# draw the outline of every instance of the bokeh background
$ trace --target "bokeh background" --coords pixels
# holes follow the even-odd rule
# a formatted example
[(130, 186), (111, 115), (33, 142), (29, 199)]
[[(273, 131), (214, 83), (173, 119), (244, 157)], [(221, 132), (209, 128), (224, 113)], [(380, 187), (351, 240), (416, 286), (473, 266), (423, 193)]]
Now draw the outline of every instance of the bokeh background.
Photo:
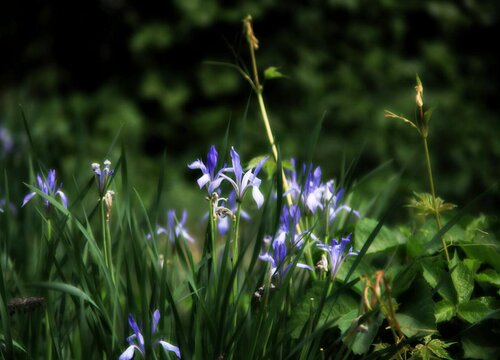
[[(166, 159), (167, 207), (196, 208), (202, 198), (194, 182), (198, 174), (188, 170), (186, 164), (205, 155), (211, 144), (221, 144), (230, 120), (230, 142), (237, 145), (246, 160), (269, 151), (258, 109), (248, 84), (233, 68), (209, 65), (206, 61), (248, 62), (247, 46), (243, 36), (241, 19), (251, 13), (260, 47), (257, 54), (260, 70), (276, 65), (287, 78), (265, 82), (264, 94), (273, 125), (284, 157), (306, 158), (304, 143), (314, 126), (324, 116), (323, 129), (313, 157), (328, 177), (340, 177), (343, 168), (356, 161), (352, 176), (359, 178), (390, 161), (362, 190), (373, 195), (394, 185), (395, 199), (403, 203), (413, 190), (428, 191), (421, 143), (415, 132), (397, 120), (384, 118), (383, 109), (412, 116), (414, 109), (414, 85), (417, 72), (424, 82), (426, 104), (436, 106), (431, 125), (430, 141), (438, 192), (444, 198), (462, 206), (496, 182), (499, 176), (500, 142), (499, 60), (494, 37), (499, 30), (499, 6), (496, 1), (451, 0), (447, 1), (369, 1), (347, 0), (313, 1), (247, 1), (179, 0), (159, 2), (140, 2), (127, 0), (4, 2), (0, 12), (0, 162), (7, 171), (0, 182), (1, 192), (8, 186), (16, 202), (27, 189), (20, 183), (29, 179), (30, 160), (37, 170), (41, 165), (56, 168), (69, 193), (76, 183), (91, 177), (90, 163), (109, 158), (116, 162), (122, 145), (126, 148), (132, 182), (145, 199), (152, 198), (164, 154)], [(479, 210), (496, 216), (498, 197), (494, 193), (482, 202)], [(20, 109), (26, 114), (36, 150), (30, 151)], [(399, 182), (390, 182), (399, 174), (403, 174)]]

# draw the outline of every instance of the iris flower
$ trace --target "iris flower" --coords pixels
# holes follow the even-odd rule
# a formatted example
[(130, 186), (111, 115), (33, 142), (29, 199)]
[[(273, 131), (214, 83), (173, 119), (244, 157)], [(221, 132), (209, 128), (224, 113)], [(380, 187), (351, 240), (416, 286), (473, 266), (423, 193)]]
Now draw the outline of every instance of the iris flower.
[(188, 165), (188, 168), (193, 169), (198, 169), (202, 171), (202, 176), (196, 180), (201, 190), (205, 185), (209, 194), (211, 194), (218, 189), (223, 179), (221, 176), (223, 169), (219, 170), (216, 174), (215, 170), (217, 164), (218, 154), (214, 146), (212, 145), (207, 155), (207, 159), (206, 164), (199, 159)]
[[(63, 204), (67, 209), (68, 205), (68, 201), (66, 195), (60, 190), (62, 183), (57, 186), (56, 181), (56, 174), (54, 169), (50, 169), (47, 178), (43, 179), (41, 175), (37, 174), (37, 180), (38, 188), (45, 194), (49, 196), (53, 195), (57, 195), (60, 197)], [(22, 207), (34, 197), (38, 193), (32, 192), (25, 196), (22, 205)], [(48, 200), (42, 199), (43, 202), (47, 210), (50, 209), (50, 204)]]
[(103, 164), (104, 164), (104, 167), (101, 171), (100, 164), (98, 163), (93, 163), (91, 166), (96, 176), (97, 184), (98, 182), (99, 193), (103, 196), (109, 182), (110, 177), (111, 177), (115, 171), (110, 169), (111, 162), (109, 160), (105, 160)]
[(334, 280), (342, 264), (348, 256), (358, 256), (358, 251), (352, 251), (352, 246), (347, 249), (350, 242), (351, 235), (348, 236), (342, 239), (340, 243), (335, 239), (332, 239), (331, 245), (323, 244), (316, 245), (322, 250), (327, 252), (329, 256), (331, 275), (332, 280)]
[(258, 208), (260, 208), (264, 202), (264, 198), (259, 188), (261, 181), (257, 176), (268, 157), (263, 158), (257, 165), (254, 170), (250, 169), (245, 173), (241, 165), (239, 154), (232, 147), (230, 153), (232, 161), (232, 167), (224, 169), (224, 171), (234, 172), (234, 179), (231, 178), (224, 174), (219, 175), (230, 182), (234, 189), (236, 194), (236, 200), (241, 202), (249, 188), (252, 187), (252, 194), (253, 198), (256, 203)]
[(353, 214), (360, 219), (361, 216), (359, 212), (346, 205), (340, 205), (340, 201), (344, 193), (344, 189), (339, 189), (335, 194), (334, 189), (334, 183), (332, 179), (325, 184), (324, 189), (323, 195), (324, 201), (328, 212), (329, 222), (333, 221), (340, 211), (346, 211)]
[(289, 178), (288, 180), (290, 188), (289, 192), (296, 200), (300, 195), (300, 199), (304, 206), (313, 213), (315, 213), (318, 207), (322, 209), (323, 208), (321, 199), (324, 188), (321, 179), (322, 172), (319, 166), (313, 170), (311, 164), (307, 169), (304, 163), (302, 167), (302, 174), (306, 174), (304, 186), (301, 186), (298, 181), (295, 160), (292, 159), (293, 170), (288, 172)]
[(158, 226), (157, 230), (157, 234), (165, 234), (172, 242), (181, 236), (190, 242), (194, 243), (195, 239), (186, 231), (185, 224), (187, 220), (187, 212), (185, 209), (182, 213), (181, 221), (178, 221), (175, 212), (176, 211), (172, 209), (167, 211), (167, 224), (166, 228)]
[[(144, 338), (140, 329), (132, 314), (130, 314), (128, 320), (130, 326), (135, 333), (131, 335), (126, 339), (130, 345), (124, 352), (120, 355), (119, 360), (131, 360), (134, 356), (135, 350), (137, 350), (142, 356), (144, 359), (146, 357), (146, 353), (145, 349)], [(154, 340), (154, 345), (161, 345), (165, 351), (174, 352), (179, 359), (181, 358), (180, 351), (178, 347), (160, 339)], [(160, 317), (160, 313), (158, 309), (153, 313), (153, 318), (151, 335), (152, 339), (156, 333), (158, 324)]]
[[(292, 265), (291, 263), (287, 265), (285, 264), (285, 260), (287, 256), (286, 238), (286, 234), (283, 232), (274, 239), (272, 246), (273, 248), (273, 254), (267, 253), (259, 255), (259, 260), (271, 263), (271, 271), (272, 275), (279, 275), (281, 279), (284, 277)], [(296, 267), (300, 268), (304, 268), (312, 271), (313, 269), (309, 266), (305, 264), (301, 263), (297, 263)]]

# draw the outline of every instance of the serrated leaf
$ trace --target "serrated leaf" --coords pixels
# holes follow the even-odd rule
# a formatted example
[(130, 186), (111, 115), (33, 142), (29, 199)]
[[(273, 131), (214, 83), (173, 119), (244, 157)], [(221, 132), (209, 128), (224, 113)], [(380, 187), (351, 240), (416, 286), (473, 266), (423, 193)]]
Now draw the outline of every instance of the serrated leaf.
[(453, 360), (450, 356), (446, 350), (446, 348), (450, 346), (452, 344), (450, 343), (446, 343), (438, 339), (432, 339), (427, 345), (427, 347), (431, 350), (433, 354), (440, 358), (445, 359)]
[(267, 80), (287, 77), (278, 70), (279, 68), (271, 66), (264, 70), (264, 78)]
[(487, 220), (484, 216), (480, 216), (469, 223), (466, 227), (464, 236), (460, 243), (462, 249), (466, 254), (468, 258), (473, 258), (490, 265), (498, 272), (500, 272), (500, 256), (498, 255), (500, 252), (500, 245), (491, 232), (487, 232), (488, 226)]
[(480, 297), (459, 305), (457, 311), (458, 316), (464, 320), (470, 323), (475, 323), (479, 321), (500, 307), (500, 301), (492, 297)]
[(435, 304), (435, 313), (436, 323), (447, 321), (451, 320), (451, 319), (455, 314), (456, 311), (455, 306), (453, 303), (445, 299), (443, 299)]
[(456, 252), (450, 264), (451, 274), (452, 281), (457, 294), (457, 299), (459, 304), (466, 302), (470, 299), (474, 288), (474, 278), (472, 273), (466, 265), (459, 259)]
[(483, 272), (476, 274), (475, 279), (479, 282), (485, 282), (497, 287), (500, 287), (500, 274), (498, 274), (495, 270), (491, 269), (488, 269)]
[(415, 197), (411, 199), (409, 204), (406, 206), (414, 208), (417, 210), (419, 215), (426, 216), (435, 214), (437, 210), (439, 213), (450, 210), (456, 207), (456, 205), (451, 203), (447, 203), (441, 198), (437, 197), (434, 205), (434, 200), (431, 194), (427, 193), (416, 193), (415, 191), (414, 195)]
[(430, 258), (424, 260), (421, 262), (422, 272), (423, 277), (432, 288), (437, 290), (439, 294), (444, 299), (453, 304), (457, 303), (457, 295), (455, 290), (450, 276), (444, 269), (443, 263), (438, 259), (434, 259)]
[[(397, 233), (383, 225), (380, 231), (375, 238), (371, 245), (367, 250), (367, 254), (372, 254), (382, 252), (388, 249), (404, 244), (405, 241), (402, 235)], [(378, 224), (378, 221), (367, 218), (362, 218), (357, 222), (355, 230), (355, 242), (354, 246), (355, 250), (360, 250)]]

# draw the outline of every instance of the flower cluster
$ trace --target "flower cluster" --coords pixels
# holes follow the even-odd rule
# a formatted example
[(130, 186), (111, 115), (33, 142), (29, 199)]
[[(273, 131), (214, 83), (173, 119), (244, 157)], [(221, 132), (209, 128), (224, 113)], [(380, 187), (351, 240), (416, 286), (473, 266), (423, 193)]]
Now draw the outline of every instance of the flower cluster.
[[(251, 189), (253, 198), (258, 208), (261, 207), (264, 201), (264, 197), (259, 188), (261, 184), (261, 180), (257, 177), (262, 167), (267, 160), (267, 157), (262, 159), (255, 168), (250, 168), (245, 172), (241, 164), (240, 156), (233, 147), (231, 147), (230, 154), (232, 166), (228, 167), (225, 163), (218, 171), (216, 171), (218, 156), (215, 146), (212, 145), (207, 155), (206, 163), (199, 159), (188, 165), (188, 168), (201, 170), (202, 175), (197, 181), (200, 188), (206, 187), (209, 197), (213, 203), (213, 212), (212, 216), (219, 220), (218, 227), (220, 233), (224, 234), (228, 231), (230, 215), (237, 209), (237, 203), (241, 203), (247, 192)], [(219, 197), (221, 185), (225, 180), (234, 188), (228, 198)], [(245, 219), (249, 219), (248, 214), (241, 209), (240, 215)], [(219, 202), (225, 202), (227, 206), (219, 206)], [(227, 175), (232, 173), (232, 177)]]
[[(119, 360), (129, 360), (133, 358), (136, 350), (141, 354), (143, 358), (146, 358), (146, 349), (144, 341), (144, 337), (141, 330), (132, 314), (130, 314), (128, 320), (129, 324), (132, 329), (134, 333), (127, 338), (127, 340), (130, 346), (120, 355)], [(182, 358), (178, 347), (160, 339), (154, 339), (157, 331), (157, 327), (160, 319), (160, 313), (158, 309), (153, 312), (151, 336), (154, 342), (152, 346), (159, 345), (165, 350), (163, 351), (174, 352), (178, 359)]]
[(330, 180), (325, 183), (321, 182), (322, 171), (320, 167), (316, 167), (314, 170), (312, 165), (308, 167), (304, 164), (302, 168), (302, 176), (305, 176), (305, 181), (303, 186), (300, 184), (294, 160), (292, 159), (293, 170), (288, 171), (287, 178), (290, 188), (288, 192), (292, 197), (296, 203), (301, 203), (308, 212), (315, 214), (319, 209), (328, 213), (328, 218), (331, 223), (335, 219), (340, 211), (346, 211), (354, 215), (359, 218), (360, 216), (359, 212), (344, 204), (340, 204), (344, 193), (343, 188), (336, 190), (334, 181)]
[[(68, 201), (66, 196), (61, 190), (62, 184), (57, 185), (56, 178), (56, 174), (54, 169), (50, 169), (47, 178), (43, 178), (39, 173), (36, 177), (37, 182), (37, 186), (39, 190), (48, 196), (56, 195), (59, 196), (63, 204), (67, 209), (68, 205)], [(23, 208), (37, 193), (35, 192), (31, 192), (25, 196), (22, 205)], [(47, 199), (43, 198), (42, 201), (46, 209), (50, 211), (50, 204)]]

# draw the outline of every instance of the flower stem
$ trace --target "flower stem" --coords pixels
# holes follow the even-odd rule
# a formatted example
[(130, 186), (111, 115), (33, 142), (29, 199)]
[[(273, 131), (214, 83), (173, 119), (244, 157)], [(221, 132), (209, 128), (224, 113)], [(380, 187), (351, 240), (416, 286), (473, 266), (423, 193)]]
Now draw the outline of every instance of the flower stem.
[(216, 220), (214, 216), (214, 210), (216, 209), (213, 207), (217, 205), (212, 202), (213, 201), (209, 201), (209, 215), (210, 227), (211, 247), (212, 265), (214, 274), (216, 274), (217, 264), (217, 257), (216, 238), (216, 234), (215, 230), (216, 226)]
[[(441, 222), (439, 210), (437, 207), (436, 194), (435, 188), (432, 171), (430, 156), (429, 152), (429, 148), (426, 136), (422, 136), (424, 145), (426, 160), (427, 165), (427, 169), (429, 181), (433, 203), (435, 217), (438, 231), (440, 231), (442, 227)], [(441, 238), (447, 262), (450, 262), (450, 259), (448, 251), (446, 242), (443, 235)]]
[[(257, 97), (262, 118), (268, 139), (272, 150), (273, 156), (276, 162), (278, 161), (278, 153), (266, 108), (263, 97), (263, 88), (260, 83), (259, 79), (255, 53), (256, 45), (251, 22), (251, 18), (247, 18), (245, 21), (247, 26), (247, 39), (249, 44), (250, 54), (253, 72), (253, 88)], [(291, 206), (293, 203), (291, 196), (288, 192), (289, 188), (287, 180), (283, 169), (281, 174), (282, 178), (284, 192), (287, 193), (286, 197), (288, 205)], [(297, 225), (297, 230), (300, 234), (300, 225)]]

